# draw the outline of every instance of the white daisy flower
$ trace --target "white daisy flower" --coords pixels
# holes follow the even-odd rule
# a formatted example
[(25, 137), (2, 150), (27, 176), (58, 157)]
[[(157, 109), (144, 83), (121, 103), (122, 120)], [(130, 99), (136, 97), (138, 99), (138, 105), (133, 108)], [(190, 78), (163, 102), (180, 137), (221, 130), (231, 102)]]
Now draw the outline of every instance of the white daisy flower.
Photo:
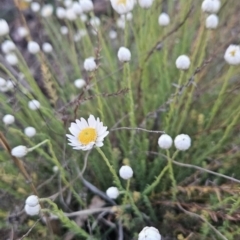
[(111, 2), (111, 4), (114, 10), (120, 14), (125, 14), (133, 10), (134, 6), (134, 0), (110, 0)]
[(91, 149), (95, 146), (97, 147), (101, 147), (104, 145), (103, 142), (104, 138), (108, 135), (109, 131), (107, 131), (107, 127), (102, 125), (104, 124), (100, 122), (99, 118), (95, 119), (93, 115), (90, 115), (87, 122), (84, 118), (78, 119), (76, 119), (76, 122), (72, 122), (70, 127), (69, 130), (70, 131), (72, 135), (68, 134), (65, 135), (68, 137), (69, 143), (73, 148), (73, 149), (86, 151)]

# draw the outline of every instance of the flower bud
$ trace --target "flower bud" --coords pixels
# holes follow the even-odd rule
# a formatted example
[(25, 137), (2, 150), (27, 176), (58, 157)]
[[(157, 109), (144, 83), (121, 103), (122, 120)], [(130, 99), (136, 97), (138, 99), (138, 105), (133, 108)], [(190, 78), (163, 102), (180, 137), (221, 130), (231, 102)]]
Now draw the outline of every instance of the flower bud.
[(12, 115), (8, 114), (4, 116), (2, 120), (3, 120), (4, 124), (9, 125), (14, 123), (15, 121), (15, 117)]
[(59, 170), (58, 166), (53, 166), (52, 170), (53, 170), (54, 173), (57, 173)]
[(224, 58), (227, 63), (231, 65), (239, 65), (240, 63), (240, 47), (239, 45), (235, 45), (231, 44), (227, 49), (225, 53)]
[(9, 40), (5, 40), (2, 44), (1, 46), (2, 52), (6, 54), (16, 49), (16, 45), (11, 41)]
[(8, 53), (5, 57), (6, 60), (10, 65), (14, 66), (18, 64), (18, 60), (17, 56), (13, 53)]
[(57, 17), (60, 19), (64, 19), (66, 16), (66, 10), (65, 9), (61, 7), (57, 7), (56, 12)]
[(51, 44), (46, 42), (47, 43), (43, 43), (42, 48), (45, 53), (49, 53), (52, 52), (53, 49)]
[(40, 8), (40, 4), (37, 2), (32, 2), (31, 5), (31, 10), (34, 12), (39, 12)]
[(110, 39), (116, 39), (117, 37), (117, 32), (115, 30), (111, 30), (110, 29), (109, 34)]
[(92, 11), (93, 11), (94, 7), (93, 2), (90, 0), (80, 0), (80, 5), (84, 13), (85, 11), (86, 13)]
[(124, 47), (120, 47), (118, 51), (118, 57), (119, 61), (124, 62), (129, 62), (131, 59), (131, 53), (129, 49)]
[(86, 59), (85, 58), (84, 65), (84, 69), (87, 71), (95, 71), (93, 70), (97, 69), (97, 65), (94, 59), (94, 57), (90, 57)]
[(170, 19), (169, 15), (165, 13), (161, 13), (158, 19), (158, 22), (160, 26), (166, 26), (170, 24)]
[(83, 88), (86, 84), (86, 81), (83, 79), (78, 79), (74, 81), (74, 83), (75, 87), (79, 89)]
[(158, 144), (160, 148), (165, 149), (169, 149), (172, 145), (173, 141), (171, 137), (172, 136), (170, 136), (166, 134), (162, 134), (159, 138), (158, 140)]
[(126, 180), (130, 179), (133, 175), (133, 171), (131, 167), (129, 166), (122, 166), (119, 171), (119, 173), (120, 177)]
[(146, 9), (151, 7), (153, 3), (153, 0), (138, 0), (139, 4), (141, 8), (145, 8)]
[(26, 146), (20, 145), (16, 147), (15, 147), (11, 150), (11, 154), (12, 156), (20, 158), (25, 156), (27, 154), (28, 150), (28, 148)]
[(138, 240), (161, 240), (161, 236), (158, 230), (159, 229), (157, 229), (153, 227), (144, 227), (142, 231), (140, 232), (138, 236)]
[(62, 35), (64, 35), (68, 34), (68, 28), (65, 26), (61, 26), (60, 31)]
[(2, 78), (0, 78), (0, 87), (2, 87), (6, 86), (6, 80)]
[(33, 41), (29, 41), (27, 46), (28, 50), (31, 54), (35, 54), (39, 52), (40, 51), (40, 47), (38, 43)]
[(205, 25), (207, 29), (216, 29), (218, 25), (219, 21), (218, 16), (214, 14), (210, 14), (212, 15), (209, 15), (206, 19)]
[(31, 216), (38, 215), (41, 209), (41, 207), (38, 203), (36, 206), (32, 207), (26, 204), (24, 209), (27, 214)]
[(72, 8), (75, 13), (75, 14), (80, 15), (83, 13), (83, 10), (80, 3), (76, 2), (74, 2), (72, 6)]
[(68, 8), (66, 11), (66, 17), (69, 21), (73, 21), (77, 19), (77, 15), (76, 14), (72, 8)]
[(47, 4), (43, 6), (41, 12), (41, 16), (45, 18), (50, 17), (52, 15), (53, 11), (53, 6), (51, 4)]
[(25, 27), (19, 27), (17, 30), (18, 35), (22, 38), (26, 37), (27, 36), (29, 32), (28, 31)]
[(110, 0), (111, 2), (112, 7), (117, 13), (121, 14), (125, 14), (133, 10), (135, 2), (134, 0), (121, 1), (117, 0)]
[(106, 193), (108, 197), (112, 199), (116, 199), (119, 195), (119, 192), (117, 188), (115, 187), (111, 187), (107, 189)]
[(28, 102), (28, 106), (31, 110), (35, 110), (39, 109), (41, 105), (40, 105), (39, 101), (38, 101), (34, 99), (35, 100), (32, 100)]
[(222, 3), (218, 0), (205, 0), (202, 2), (202, 6), (201, 7), (203, 12), (212, 13), (217, 13), (219, 11), (221, 4)]
[(30, 126), (24, 129), (24, 131), (25, 135), (29, 137), (30, 138), (36, 135), (36, 129), (34, 127), (30, 127)]
[(5, 19), (0, 19), (0, 36), (3, 36), (8, 34), (9, 32), (9, 28), (8, 24)]
[(190, 61), (189, 57), (185, 55), (182, 55), (178, 57), (176, 61), (176, 67), (181, 70), (187, 70), (190, 66)]
[(31, 207), (33, 207), (37, 205), (38, 203), (39, 205), (39, 201), (38, 196), (34, 195), (31, 195), (26, 199), (25, 204)]
[(175, 137), (177, 138), (174, 139), (174, 143), (177, 150), (184, 151), (189, 149), (191, 145), (191, 139), (188, 135), (184, 134), (181, 134)]

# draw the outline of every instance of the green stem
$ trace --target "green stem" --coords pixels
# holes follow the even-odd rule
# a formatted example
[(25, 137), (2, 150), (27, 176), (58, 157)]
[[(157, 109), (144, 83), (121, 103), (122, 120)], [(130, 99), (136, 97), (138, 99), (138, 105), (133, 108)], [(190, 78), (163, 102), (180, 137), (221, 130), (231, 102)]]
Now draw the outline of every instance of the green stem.
[(123, 203), (124, 206), (127, 202), (127, 198), (129, 194), (130, 183), (130, 179), (128, 179), (127, 182), (127, 184), (124, 198)]
[(174, 174), (172, 164), (172, 162), (170, 156), (169, 150), (167, 150), (167, 152), (168, 166), (171, 182), (172, 180), (173, 194), (173, 200), (176, 200), (177, 188), (176, 179), (175, 181)]
[(113, 176), (115, 183), (119, 189), (119, 190), (123, 191), (121, 190), (124, 190), (122, 186), (119, 178), (116, 172), (113, 167), (110, 163), (109, 161), (102, 150), (98, 147), (96, 147), (97, 150), (102, 157), (109, 169)]
[(46, 140), (45, 140), (31, 148), (28, 148), (28, 152), (34, 151), (33, 150), (38, 148), (43, 145), (49, 141), (47, 138)]

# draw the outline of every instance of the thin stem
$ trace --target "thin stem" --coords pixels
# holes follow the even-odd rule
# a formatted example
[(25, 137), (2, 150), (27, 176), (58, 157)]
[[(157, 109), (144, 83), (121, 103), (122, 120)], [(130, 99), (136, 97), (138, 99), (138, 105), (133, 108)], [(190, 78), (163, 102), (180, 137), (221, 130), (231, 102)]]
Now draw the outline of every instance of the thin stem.
[(28, 148), (28, 152), (30, 152), (38, 148), (43, 145), (49, 141), (47, 138), (46, 140), (45, 140), (31, 148)]
[(125, 205), (127, 202), (127, 198), (129, 194), (130, 182), (130, 178), (129, 180), (128, 178), (127, 183), (125, 194), (123, 201), (123, 205)]
[(100, 154), (108, 167), (113, 176), (115, 183), (119, 189), (120, 190), (124, 190), (121, 184), (119, 177), (118, 177), (116, 172), (113, 167), (110, 163), (109, 161), (102, 150), (100, 148), (96, 147), (97, 150)]
[(173, 167), (172, 166), (172, 162), (170, 156), (169, 150), (167, 150), (167, 152), (168, 166), (171, 182), (172, 180), (173, 194), (173, 200), (176, 200), (177, 186), (176, 181), (174, 177)]

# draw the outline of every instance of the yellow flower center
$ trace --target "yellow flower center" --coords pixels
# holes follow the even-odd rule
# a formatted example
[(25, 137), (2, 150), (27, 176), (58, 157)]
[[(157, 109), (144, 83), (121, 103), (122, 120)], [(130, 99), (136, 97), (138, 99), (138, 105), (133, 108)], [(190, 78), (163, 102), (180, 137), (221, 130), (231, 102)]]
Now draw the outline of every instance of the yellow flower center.
[(230, 55), (234, 57), (236, 53), (236, 50), (232, 50), (231, 52), (230, 50)]
[(95, 141), (97, 137), (97, 133), (96, 129), (92, 128), (88, 127), (90, 128), (86, 128), (81, 131), (78, 136), (78, 139), (81, 144), (86, 145), (90, 143), (91, 142), (95, 142)]
[(127, 0), (118, 0), (117, 3), (117, 5), (123, 4), (126, 5)]

